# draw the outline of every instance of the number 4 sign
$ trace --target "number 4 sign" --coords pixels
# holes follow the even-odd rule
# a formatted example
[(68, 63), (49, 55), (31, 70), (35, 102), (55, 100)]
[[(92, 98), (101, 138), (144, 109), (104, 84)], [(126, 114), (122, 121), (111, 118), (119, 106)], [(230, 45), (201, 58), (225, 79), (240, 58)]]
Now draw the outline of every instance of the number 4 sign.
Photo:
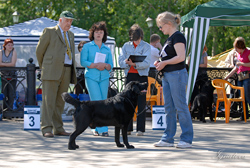
[(40, 130), (40, 106), (24, 106), (24, 130)]
[(166, 126), (166, 117), (165, 110), (164, 106), (153, 106), (153, 110), (152, 123), (152, 129), (155, 130), (165, 130)]

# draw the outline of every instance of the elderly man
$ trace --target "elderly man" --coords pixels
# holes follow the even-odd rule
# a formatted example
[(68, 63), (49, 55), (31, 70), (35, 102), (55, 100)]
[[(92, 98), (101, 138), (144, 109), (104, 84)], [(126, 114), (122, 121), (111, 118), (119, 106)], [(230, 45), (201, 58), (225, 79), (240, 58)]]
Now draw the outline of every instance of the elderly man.
[(63, 123), (61, 115), (64, 109), (64, 102), (62, 99), (61, 95), (63, 92), (67, 92), (70, 83), (75, 84), (77, 80), (76, 78), (75, 51), (74, 38), (74, 34), (69, 30), (71, 26), (72, 22), (74, 18), (72, 13), (68, 11), (63, 11), (60, 15), (59, 24), (54, 27), (45, 28), (39, 40), (36, 50), (36, 54), (40, 69), (42, 70), (41, 74), (42, 84), (42, 98), (43, 102), (42, 105), (41, 128), (42, 133), (44, 137), (54, 137), (54, 135), (69, 136), (70, 134), (65, 131), (63, 127)]

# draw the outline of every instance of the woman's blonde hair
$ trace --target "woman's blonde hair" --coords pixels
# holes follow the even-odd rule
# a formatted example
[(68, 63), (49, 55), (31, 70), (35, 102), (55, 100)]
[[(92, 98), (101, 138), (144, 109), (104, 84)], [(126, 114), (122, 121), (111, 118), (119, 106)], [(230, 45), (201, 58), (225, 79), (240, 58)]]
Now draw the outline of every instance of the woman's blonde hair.
[(175, 14), (167, 11), (164, 12), (159, 14), (158, 15), (156, 19), (157, 24), (159, 27), (159, 23), (167, 24), (167, 23), (171, 22), (173, 26), (177, 27), (176, 28), (180, 25), (181, 21), (181, 18), (179, 14)]

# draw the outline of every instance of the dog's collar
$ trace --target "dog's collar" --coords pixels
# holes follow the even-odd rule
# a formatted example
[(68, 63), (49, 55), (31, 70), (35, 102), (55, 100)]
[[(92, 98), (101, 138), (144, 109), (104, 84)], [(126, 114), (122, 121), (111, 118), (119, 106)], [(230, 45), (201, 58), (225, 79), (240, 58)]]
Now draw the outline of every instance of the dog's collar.
[(141, 112), (139, 113), (135, 111), (135, 108), (131, 101), (126, 97), (124, 97), (125, 99), (129, 101), (129, 102), (133, 108), (134, 109), (134, 113), (138, 116), (143, 113), (146, 109), (146, 108)]
[(124, 97), (125, 99), (129, 101), (129, 102), (133, 108), (134, 110), (135, 108), (131, 101), (126, 97)]

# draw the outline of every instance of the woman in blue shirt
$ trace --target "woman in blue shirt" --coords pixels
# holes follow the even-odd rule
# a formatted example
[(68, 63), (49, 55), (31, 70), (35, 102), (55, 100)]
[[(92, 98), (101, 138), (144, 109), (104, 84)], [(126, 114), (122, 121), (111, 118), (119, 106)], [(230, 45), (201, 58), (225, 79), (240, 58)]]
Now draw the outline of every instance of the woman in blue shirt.
[[(89, 36), (90, 42), (84, 45), (81, 54), (80, 60), (83, 67), (85, 67), (85, 83), (90, 96), (90, 100), (94, 101), (95, 100), (103, 100), (107, 99), (109, 80), (110, 75), (109, 74), (113, 67), (113, 63), (111, 51), (108, 47), (104, 45), (107, 39), (107, 30), (105, 22), (101, 21), (101, 22), (94, 23), (89, 31)], [(97, 136), (101, 134), (103, 136), (108, 136), (108, 127), (106, 126), (104, 127), (98, 127), (92, 130), (94, 135)]]

